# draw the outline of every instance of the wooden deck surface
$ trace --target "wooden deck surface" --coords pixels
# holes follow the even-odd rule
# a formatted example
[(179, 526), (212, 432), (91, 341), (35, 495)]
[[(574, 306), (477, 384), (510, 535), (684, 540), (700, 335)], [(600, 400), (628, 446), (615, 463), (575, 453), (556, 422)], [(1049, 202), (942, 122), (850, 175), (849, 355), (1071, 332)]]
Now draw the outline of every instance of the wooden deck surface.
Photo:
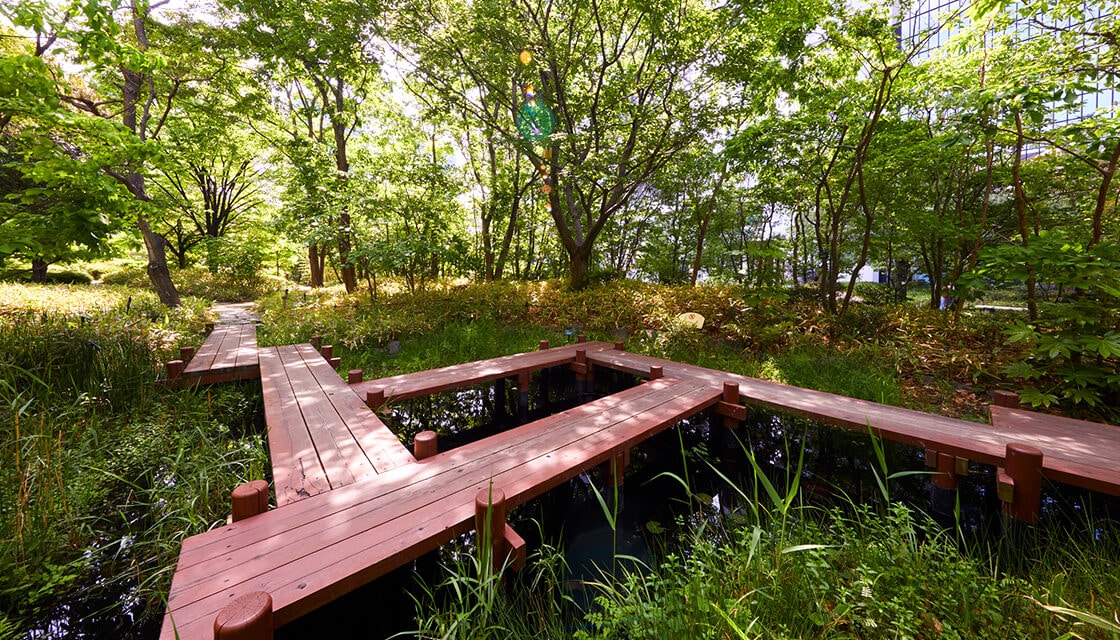
[(245, 379), (253, 379), (259, 376), (258, 355), (255, 324), (217, 324), (182, 372), (183, 376), (207, 384)]
[(584, 349), (588, 354), (613, 348), (611, 344), (604, 342), (585, 342), (462, 364), (426, 371), (361, 382), (352, 386), (362, 399), (370, 391), (384, 391), (387, 399), (401, 400), (492, 381), (574, 362), (577, 349)]
[(599, 351), (588, 355), (588, 361), (598, 365), (646, 376), (651, 365), (661, 365), (666, 376), (703, 381), (715, 385), (728, 381), (738, 383), (743, 403), (812, 419), (819, 422), (861, 432), (872, 431), (883, 438), (1000, 467), (1003, 463), (1007, 444), (1013, 442), (1035, 446), (1043, 452), (1043, 474), (1047, 479), (1120, 496), (1120, 427), (1060, 419), (1015, 409), (992, 408), (994, 425), (986, 425), (757, 379), (620, 351)]
[(716, 403), (722, 391), (701, 381), (664, 378), (615, 394), (477, 442), (350, 484), (185, 540), (170, 593), (161, 638), (211, 638), (215, 615), (235, 597), (250, 591), (267, 591), (272, 597), (278, 627), (402, 565), (473, 528), (475, 494), (491, 487), (504, 490), (509, 508), (525, 502), (668, 427)]
[(260, 350), (261, 380), (276, 501), (279, 506), (349, 484), (415, 461), (409, 451), (338, 375), (310, 344), (264, 348)]

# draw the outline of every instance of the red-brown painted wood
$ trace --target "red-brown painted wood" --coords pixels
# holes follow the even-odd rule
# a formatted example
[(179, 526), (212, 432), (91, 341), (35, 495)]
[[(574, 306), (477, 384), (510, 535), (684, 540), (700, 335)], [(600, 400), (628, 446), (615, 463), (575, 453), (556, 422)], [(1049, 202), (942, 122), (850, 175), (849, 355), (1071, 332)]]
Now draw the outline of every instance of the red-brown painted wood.
[(258, 591), (244, 594), (222, 609), (216, 617), (213, 626), (213, 640), (271, 640), (274, 636), (272, 600), (268, 593)]
[(256, 480), (243, 484), (234, 489), (231, 495), (232, 521), (237, 522), (249, 517), (255, 516), (268, 510), (269, 484), (263, 480)]
[(190, 378), (192, 382), (203, 384), (212, 384), (233, 380), (254, 379), (259, 377), (258, 355), (255, 324), (233, 324), (231, 325), (217, 325), (194, 354), (183, 373), (185, 378)]
[[(668, 426), (715, 403), (720, 392), (705, 385), (666, 379), (629, 390), (431, 458), (422, 465), (407, 465), (377, 476), (199, 536), (184, 543), (168, 603), (182, 638), (194, 637), (192, 629), (209, 621), (222, 603), (246, 591), (266, 589), (275, 598), (277, 623), (283, 624), (435, 548), (472, 527), (476, 492), (492, 485), (501, 487), (511, 508), (554, 487)], [(162, 637), (172, 637), (172, 627), (166, 618)], [(223, 576), (219, 585), (213, 584), (217, 575)]]
[(261, 352), (265, 411), (278, 507), (344, 485), (412, 461), (412, 456), (393, 434), (309, 344), (267, 348)]
[(1014, 482), (1013, 498), (1005, 507), (1009, 515), (1023, 522), (1032, 523), (1037, 522), (1041, 505), (1041, 487), (1044, 456), (1042, 451), (1035, 447), (1019, 443), (1009, 443), (1006, 448), (1005, 470)]
[[(567, 345), (542, 350), (457, 365), (411, 374), (406, 374), (375, 380), (368, 380), (354, 386), (354, 390), (365, 399), (370, 392), (383, 392), (386, 399), (401, 400), (494, 381), (557, 366), (565, 365), (574, 361), (576, 345)], [(606, 343), (582, 343), (577, 347), (588, 352), (610, 348)]]
[(438, 437), (435, 431), (426, 430), (419, 433), (414, 437), (414, 456), (417, 461), (423, 460), (432, 457), (438, 453)]
[(499, 488), (488, 487), (476, 493), (475, 502), (475, 527), (477, 544), (481, 563), (490, 560), (492, 569), (495, 573), (499, 572), (506, 559), (503, 553), (505, 545), (506, 508), (504, 492)]
[(928, 448), (960, 458), (997, 466), (1003, 465), (1007, 443), (1018, 442), (1037, 447), (1044, 452), (1043, 474), (1047, 479), (1120, 496), (1120, 460), (1110, 454), (1120, 449), (1120, 428), (1109, 425), (1086, 423), (1014, 409), (992, 406), (993, 426), (985, 425), (757, 379), (630, 353), (599, 351), (589, 354), (589, 362), (643, 376), (651, 365), (661, 364), (667, 376), (692, 379), (716, 385), (726, 380), (737, 382), (745, 403), (863, 433), (872, 432), (881, 437), (924, 449)]

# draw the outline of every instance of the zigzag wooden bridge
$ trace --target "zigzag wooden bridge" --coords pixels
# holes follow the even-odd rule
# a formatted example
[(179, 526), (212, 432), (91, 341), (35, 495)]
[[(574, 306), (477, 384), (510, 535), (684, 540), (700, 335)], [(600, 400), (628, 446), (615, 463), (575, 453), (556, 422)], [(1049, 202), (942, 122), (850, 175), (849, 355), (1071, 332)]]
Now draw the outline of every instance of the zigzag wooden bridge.
[[(257, 349), (256, 366), (262, 383), (277, 509), (267, 511), (269, 484), (258, 480), (235, 489), (232, 524), (184, 540), (168, 600), (161, 638), (269, 638), (277, 628), (409, 562), (472, 529), (491, 530), (494, 562), (512, 556), (515, 566), (525, 560), (525, 543), (504, 521), (504, 510), (521, 504), (600, 464), (620, 483), (630, 448), (690, 416), (711, 408), (731, 427), (747, 415), (741, 402), (804, 416), (838, 427), (865, 431), (925, 449), (927, 465), (937, 469), (935, 484), (951, 490), (970, 459), (1000, 467), (1000, 492), (1011, 514), (1027, 521), (1037, 517), (1042, 477), (1120, 496), (1120, 428), (1060, 419), (1006, 407), (993, 407), (993, 426), (961, 421), (628, 353), (617, 343), (585, 342), (527, 353), (379, 380), (363, 381), (361, 372), (351, 371), (343, 382), (330, 346), (294, 345)], [(648, 379), (642, 384), (449, 451), (439, 453), (433, 432), (418, 434), (411, 454), (373, 411), (386, 402), (482, 383), (513, 381), (525, 406), (531, 374), (554, 367), (569, 367), (584, 384), (595, 375), (595, 368), (627, 372)], [(245, 347), (215, 330), (199, 352), (220, 340), (211, 362), (223, 361), (223, 349)], [(229, 371), (212, 372), (207, 381), (231, 375)]]

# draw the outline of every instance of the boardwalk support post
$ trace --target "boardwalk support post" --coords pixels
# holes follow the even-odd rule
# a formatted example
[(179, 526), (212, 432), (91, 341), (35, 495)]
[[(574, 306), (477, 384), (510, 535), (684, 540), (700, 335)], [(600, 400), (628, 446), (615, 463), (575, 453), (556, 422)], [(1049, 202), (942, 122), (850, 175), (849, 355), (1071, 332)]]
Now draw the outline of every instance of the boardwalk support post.
[(1014, 392), (998, 390), (993, 393), (993, 404), (1000, 407), (1011, 408), (1017, 408), (1020, 406), (1020, 402), (1018, 394)]
[(529, 398), (530, 372), (522, 372), (518, 374), (518, 413), (519, 421), (522, 425), (528, 422), (529, 404)]
[(539, 350), (547, 350), (550, 348), (549, 341), (547, 340), (540, 340), (539, 343)]
[(438, 453), (438, 448), (437, 433), (434, 431), (427, 430), (419, 433), (414, 437), (414, 457), (419, 461), (433, 456)]
[[(947, 523), (953, 516), (956, 506), (959, 483), (957, 476), (961, 466), (955, 456), (947, 454), (931, 449), (925, 449), (925, 464), (927, 468), (935, 469), (931, 476), (931, 481), (929, 486), (931, 510), (935, 516), (943, 517)], [(963, 469), (967, 474), (967, 459)]]
[(263, 480), (255, 480), (243, 484), (234, 489), (231, 495), (232, 511), (232, 522), (236, 522), (264, 512), (268, 510), (269, 484)]
[(189, 363), (194, 356), (196, 352), (195, 347), (186, 346), (188, 347), (180, 347), (180, 359), (185, 363)]
[(664, 377), (663, 368), (661, 365), (651, 365), (649, 373), (649, 380), (656, 380)]
[(182, 375), (185, 368), (185, 364), (183, 360), (171, 360), (166, 363), (167, 377), (170, 380), (175, 379)]
[(506, 392), (506, 378), (500, 378), (494, 381), (493, 390), (493, 415), (496, 420), (503, 419), (507, 416), (508, 412)]
[(322, 336), (318, 335), (314, 335), (310, 337), (309, 341), (316, 350), (320, 350), (322, 346)]
[(1041, 502), (1041, 488), (1043, 453), (1037, 447), (1015, 443), (1008, 443), (1005, 452), (1005, 468), (997, 469), (998, 494), (1004, 505), (1004, 512), (1017, 520), (1030, 524), (1038, 522)]
[(323, 345), (318, 349), (323, 358), (329, 361), (333, 358), (333, 345)]
[(630, 449), (625, 449), (615, 453), (605, 462), (600, 467), (600, 472), (605, 484), (605, 490), (610, 493), (613, 509), (621, 509), (623, 501), (622, 485), (624, 485), (625, 473), (630, 461)]
[(363, 369), (350, 369), (347, 374), (347, 380), (348, 384), (353, 385), (362, 382), (363, 378)]
[(624, 340), (615, 340), (613, 344), (613, 350), (620, 351), (624, 351)]
[(219, 612), (214, 621), (214, 640), (270, 640), (274, 637), (273, 604), (271, 596), (266, 592), (259, 591), (247, 593), (237, 598)]
[(716, 414), (722, 416), (723, 429), (709, 428), (709, 443), (713, 451), (727, 452), (736, 450), (739, 445), (736, 435), (738, 427), (747, 418), (747, 408), (740, 403), (740, 395), (738, 382), (724, 381), (721, 398), (711, 410)]
[(587, 354), (586, 349), (576, 349), (575, 362), (570, 365), (571, 370), (576, 374), (575, 390), (578, 397), (582, 397), (586, 392), (588, 373), (590, 369), (590, 365), (587, 361)]
[(481, 562), (485, 563), (488, 559), (495, 574), (499, 572), (505, 559), (503, 553), (505, 545), (506, 510), (504, 491), (500, 489), (492, 488), (480, 490), (476, 495), (475, 504), (475, 514), (478, 550)]
[(215, 328), (215, 323), (211, 322), (207, 322), (206, 324), (205, 322), (205, 331), (208, 335), (209, 334), (213, 332)]
[(369, 406), (372, 410), (376, 411), (386, 404), (386, 400), (385, 391), (382, 389), (372, 390), (367, 392), (365, 401), (367, 406)]

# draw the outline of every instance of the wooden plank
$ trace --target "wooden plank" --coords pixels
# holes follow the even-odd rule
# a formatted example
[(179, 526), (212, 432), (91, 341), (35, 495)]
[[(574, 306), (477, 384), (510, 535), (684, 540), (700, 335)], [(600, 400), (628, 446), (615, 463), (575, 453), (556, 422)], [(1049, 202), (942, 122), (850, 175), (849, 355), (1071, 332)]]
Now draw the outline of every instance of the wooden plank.
[(312, 367), (318, 364), (329, 367), (318, 354), (306, 359), (297, 345), (278, 347), (278, 352), (281, 358), (304, 423), (311, 438), (331, 488), (347, 485), (358, 479), (374, 475), (374, 469), (354, 440), (312, 371)]
[(252, 366), (258, 364), (256, 326), (252, 324), (243, 324), (240, 340), (237, 349), (237, 355), (235, 363), (235, 367), (241, 367)]
[(992, 405), (989, 410), (993, 427), (1009, 433), (1022, 432), (1043, 435), (1066, 447), (1079, 452), (1100, 457), (1113, 457), (1120, 449), (1120, 427), (1040, 413), (1024, 409), (1011, 408)]
[(456, 365), (432, 370), (367, 381), (354, 385), (354, 390), (363, 400), (370, 391), (384, 391), (390, 399), (401, 400), (492, 381), (574, 362), (576, 349), (585, 349), (588, 353), (614, 348), (610, 344), (603, 342), (587, 342)]
[(186, 374), (209, 371), (217, 355), (229, 325), (217, 325), (199, 348), (184, 372)]
[[(642, 375), (653, 365), (661, 365), (667, 375), (702, 380), (714, 385), (726, 381), (737, 382), (744, 402), (858, 432), (872, 432), (881, 437), (924, 449), (930, 449), (996, 466), (1002, 465), (1007, 443), (1018, 442), (1038, 447), (1044, 451), (1043, 472), (1048, 479), (1120, 496), (1120, 472), (1115, 461), (1110, 460), (1107, 452), (1118, 450), (1115, 444), (1109, 444), (1103, 455), (1081, 443), (1052, 434), (1049, 438), (1036, 430), (1033, 437), (1027, 433), (1023, 424), (1010, 430), (832, 394), (785, 385), (641, 355), (616, 351), (600, 351), (587, 356), (595, 364)], [(1109, 425), (1102, 425), (1093, 432), (1098, 434)]]
[(270, 456), (273, 473), (273, 483), (278, 507), (329, 490), (330, 485), (304, 421), (277, 347), (271, 347), (260, 350), (261, 381)]
[[(289, 510), (277, 510), (233, 525), (263, 523), (265, 517), (295, 525), (294, 529), (281, 526), (283, 542), (262, 550), (269, 539), (257, 539), (259, 532), (242, 530), (240, 535), (229, 536), (202, 534), (214, 538), (243, 537), (249, 541), (217, 543), (210, 551), (227, 554), (193, 566), (183, 557), (208, 545), (185, 544), (170, 600), (181, 632), (196, 622), (201, 630), (211, 623), (216, 608), (238, 590), (205, 596), (185, 606), (179, 603), (201, 583), (191, 584), (192, 567), (210, 570), (214, 561), (257, 576), (243, 579), (244, 589), (266, 588), (273, 596), (279, 621), (288, 620), (363, 583), (470, 528), (473, 521), (473, 496), (493, 479), (506, 493), (513, 506), (609, 458), (613, 453), (718, 401), (720, 390), (674, 381), (613, 398), (597, 407), (564, 413), (511, 431), (504, 442), (481, 441), (429, 459), (443, 464), (421, 463), (303, 502)], [(435, 472), (419, 482), (412, 475), (419, 469)], [(278, 518), (282, 511), (294, 516), (298, 509), (300, 518)], [(243, 550), (244, 559), (229, 551), (235, 546)], [(420, 524), (404, 515), (420, 514)], [(348, 500), (341, 493), (354, 493), (357, 500)], [(390, 490), (368, 498), (377, 488)]]
[(415, 461), (414, 457), (399, 439), (376, 415), (365, 403), (363, 399), (322, 359), (309, 343), (296, 347), (342, 421), (347, 431), (360, 448), (375, 472), (380, 473)]
[(195, 356), (185, 369), (183, 375), (192, 378), (201, 378), (200, 382), (210, 384), (226, 381), (254, 378), (259, 376), (255, 325), (247, 324), (237, 325), (217, 325), (201, 346)]
[[(552, 430), (578, 430), (587, 423), (604, 427), (664, 403), (662, 385), (642, 385), (635, 388), (570, 409), (533, 423), (512, 429), (481, 441), (438, 454), (416, 465), (410, 465), (406, 473), (398, 470), (384, 474), (377, 483), (365, 482), (360, 488), (346, 487), (331, 492), (336, 499), (333, 504), (314, 500), (311, 506), (302, 504), (299, 509), (279, 510), (267, 514), (279, 530), (289, 530), (328, 516), (335, 508), (330, 505), (373, 499), (399, 491), (424, 480), (437, 478), (467, 464), (485, 464), (502, 465), (510, 450), (520, 450), (533, 440)], [(186, 566), (205, 559), (215, 557), (229, 551), (224, 539), (243, 536), (241, 522), (196, 536), (194, 548), (199, 558), (180, 556), (180, 566)], [(250, 545), (273, 534), (257, 527), (259, 537), (242, 539), (241, 544)], [(212, 542), (212, 548), (205, 548)]]

